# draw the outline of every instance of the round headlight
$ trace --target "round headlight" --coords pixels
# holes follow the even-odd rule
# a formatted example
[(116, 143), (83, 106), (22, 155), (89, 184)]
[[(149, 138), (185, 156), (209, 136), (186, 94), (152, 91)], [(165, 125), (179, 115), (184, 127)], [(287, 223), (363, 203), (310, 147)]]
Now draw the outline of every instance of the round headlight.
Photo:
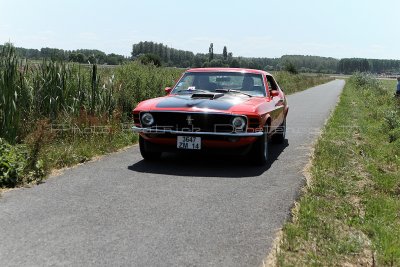
[(154, 122), (154, 116), (153, 118), (152, 114), (148, 113), (143, 113), (141, 117), (141, 121), (144, 126), (151, 126)]
[(234, 128), (235, 129), (241, 129), (241, 130), (245, 128), (246, 124), (246, 120), (242, 117), (235, 117), (232, 121), (232, 125)]

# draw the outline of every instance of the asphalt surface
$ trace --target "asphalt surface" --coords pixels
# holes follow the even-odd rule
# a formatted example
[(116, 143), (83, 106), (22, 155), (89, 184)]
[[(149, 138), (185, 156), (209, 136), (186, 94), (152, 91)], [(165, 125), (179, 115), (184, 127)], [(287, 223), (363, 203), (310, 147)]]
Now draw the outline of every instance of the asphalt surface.
[(336, 103), (344, 84), (342, 80), (335, 81), (289, 96), (290, 109), (287, 123), (288, 127), (287, 140), (283, 145), (273, 145), (270, 149), (272, 160), (270, 166), (256, 167), (243, 162), (243, 158), (204, 157), (183, 155), (166, 155), (160, 163), (149, 163), (142, 160), (137, 146), (65, 171), (62, 175), (50, 178), (43, 184), (30, 188), (14, 190), (3, 194), (0, 198), (0, 266), (48, 266), (52, 265), (87, 266), (260, 266), (268, 253), (276, 232), (289, 216), (290, 210), (304, 182), (302, 171), (307, 162), (311, 146)]

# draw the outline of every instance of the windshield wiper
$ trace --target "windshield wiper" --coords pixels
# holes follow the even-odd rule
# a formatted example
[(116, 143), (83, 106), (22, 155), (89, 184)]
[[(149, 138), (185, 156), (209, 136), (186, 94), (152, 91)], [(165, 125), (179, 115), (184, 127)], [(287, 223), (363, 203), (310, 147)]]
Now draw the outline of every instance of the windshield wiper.
[(231, 89), (215, 89), (216, 92), (221, 92), (230, 93), (230, 92), (234, 93), (238, 93), (251, 97), (253, 97), (253, 95), (246, 93), (243, 92), (239, 90)]

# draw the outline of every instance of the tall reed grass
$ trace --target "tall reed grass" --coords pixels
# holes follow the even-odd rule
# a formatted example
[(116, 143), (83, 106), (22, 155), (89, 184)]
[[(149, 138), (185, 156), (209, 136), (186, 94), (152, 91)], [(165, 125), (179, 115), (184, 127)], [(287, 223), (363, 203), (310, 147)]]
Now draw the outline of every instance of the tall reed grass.
[(9, 140), (15, 139), (20, 121), (20, 110), (18, 106), (20, 99), (17, 97), (21, 96), (21, 91), (20, 82), (23, 83), (18, 71), (18, 60), (15, 54), (15, 48), (9, 45), (5, 45), (2, 49), (0, 57), (0, 137), (3, 137)]
[(52, 123), (77, 119), (83, 114), (92, 118), (89, 122), (97, 121), (108, 123), (112, 120), (119, 120), (123, 122), (129, 121), (131, 111), (136, 104), (143, 99), (158, 96), (162, 94), (163, 87), (172, 85), (174, 80), (178, 78), (183, 70), (174, 68), (158, 68), (152, 65), (143, 65), (135, 62), (127, 64), (112, 70), (98, 68), (97, 64), (86, 66), (50, 61), (43, 61), (39, 64), (28, 65), (29, 63), (17, 58), (14, 47), (10, 44), (4, 44), (0, 56), (0, 137), (4, 138), (11, 143), (18, 143), (31, 132), (39, 120), (47, 119)]

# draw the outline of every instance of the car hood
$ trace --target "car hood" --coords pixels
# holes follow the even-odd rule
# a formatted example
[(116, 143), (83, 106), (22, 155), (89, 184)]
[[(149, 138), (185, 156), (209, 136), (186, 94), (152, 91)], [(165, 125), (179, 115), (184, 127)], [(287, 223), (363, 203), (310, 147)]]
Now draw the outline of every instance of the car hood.
[(263, 98), (257, 97), (249, 97), (244, 95), (222, 94), (215, 98), (209, 97), (202, 97), (200, 94), (195, 97), (189, 94), (187, 95), (171, 95), (163, 97), (148, 100), (141, 103), (137, 108), (143, 110), (186, 110), (184, 111), (193, 110), (208, 110), (206, 111), (212, 110), (222, 112), (232, 112), (239, 108), (241, 110), (245, 109), (249, 111), (254, 110), (259, 102), (263, 101)]

